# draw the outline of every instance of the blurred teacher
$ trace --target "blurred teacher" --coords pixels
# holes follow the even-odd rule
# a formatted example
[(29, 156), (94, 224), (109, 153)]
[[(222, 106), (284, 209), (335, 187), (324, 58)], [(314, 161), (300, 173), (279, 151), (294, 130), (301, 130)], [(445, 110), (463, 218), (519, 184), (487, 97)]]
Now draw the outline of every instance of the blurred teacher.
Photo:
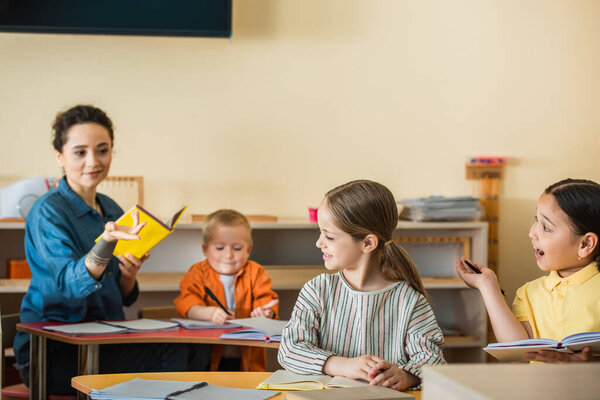
[[(38, 199), (27, 216), (25, 231), (25, 252), (32, 275), (30, 286), (22, 301), (20, 316), (22, 322), (45, 321), (71, 322), (125, 319), (123, 307), (135, 303), (139, 292), (136, 276), (148, 253), (139, 259), (131, 255), (113, 257), (112, 252), (118, 240), (135, 240), (144, 223), (138, 223), (136, 214), (133, 226), (118, 226), (113, 222), (124, 212), (111, 198), (97, 192), (97, 186), (107, 177), (112, 160), (113, 138), (113, 123), (103, 111), (92, 106), (79, 105), (57, 115), (53, 125), (54, 134), (53, 143), (59, 164), (65, 173), (57, 188)], [(104, 345), (100, 347), (100, 372), (181, 371), (187, 368), (187, 346), (179, 344), (137, 344), (133, 345)], [(77, 374), (77, 351), (74, 345), (49, 340), (47, 346), (48, 375), (46, 379), (48, 394), (74, 394), (69, 379)], [(25, 383), (29, 384), (29, 334), (18, 332), (14, 344), (17, 367)]]

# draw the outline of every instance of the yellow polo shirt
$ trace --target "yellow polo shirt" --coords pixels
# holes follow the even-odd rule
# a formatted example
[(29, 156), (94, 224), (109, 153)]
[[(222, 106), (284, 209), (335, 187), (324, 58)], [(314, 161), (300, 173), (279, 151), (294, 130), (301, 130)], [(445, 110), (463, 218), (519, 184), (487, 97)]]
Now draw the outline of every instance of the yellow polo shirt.
[(560, 277), (556, 271), (551, 271), (548, 276), (542, 277), (527, 283), (518, 289), (513, 304), (513, 313), (520, 322), (528, 321), (531, 326), (534, 338), (546, 338), (559, 341), (569, 335), (582, 332), (600, 331), (600, 272), (595, 261), (579, 271), (565, 278)]

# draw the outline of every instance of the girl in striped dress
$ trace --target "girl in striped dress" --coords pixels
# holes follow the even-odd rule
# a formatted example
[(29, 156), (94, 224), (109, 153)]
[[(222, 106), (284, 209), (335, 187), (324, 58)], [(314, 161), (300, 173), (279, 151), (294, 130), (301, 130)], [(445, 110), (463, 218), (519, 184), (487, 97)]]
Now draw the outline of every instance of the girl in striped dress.
[(443, 337), (414, 264), (408, 255), (392, 238), (398, 219), (398, 209), (393, 195), (385, 186), (372, 181), (360, 180), (347, 183), (328, 192), (318, 210), (318, 221), (320, 235), (315, 245), (322, 251), (325, 268), (339, 271), (333, 274), (324, 273), (306, 283), (300, 292), (290, 319), (284, 330), (278, 357), (279, 363), (291, 372), (303, 374), (324, 374), (368, 381), (372, 384), (403, 390), (420, 385), (421, 367), (426, 364), (445, 364), (442, 352)]

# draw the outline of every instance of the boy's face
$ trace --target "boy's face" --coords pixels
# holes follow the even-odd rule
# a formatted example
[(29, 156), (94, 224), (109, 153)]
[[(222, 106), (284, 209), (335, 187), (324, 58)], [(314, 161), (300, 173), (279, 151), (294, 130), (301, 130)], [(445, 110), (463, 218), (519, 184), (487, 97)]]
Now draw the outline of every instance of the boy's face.
[(250, 254), (252, 247), (248, 242), (248, 233), (247, 228), (242, 225), (230, 226), (217, 225), (213, 228), (212, 239), (207, 243), (202, 245), (203, 252), (212, 268), (220, 274), (234, 275), (245, 266)]

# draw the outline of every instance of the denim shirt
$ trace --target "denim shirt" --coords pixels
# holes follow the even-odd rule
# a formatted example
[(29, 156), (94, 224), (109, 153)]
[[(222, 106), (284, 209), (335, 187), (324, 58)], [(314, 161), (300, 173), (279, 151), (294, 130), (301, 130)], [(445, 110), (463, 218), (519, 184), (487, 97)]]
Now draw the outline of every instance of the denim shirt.
[[(139, 293), (137, 282), (132, 292), (127, 298), (123, 298), (119, 286), (121, 274), (118, 265), (118, 260), (113, 255), (98, 282), (90, 276), (84, 262), (85, 257), (95, 243), (95, 239), (101, 235), (107, 222), (114, 221), (123, 214), (123, 210), (109, 197), (98, 193), (96, 199), (103, 212), (103, 216), (86, 204), (69, 186), (64, 176), (57, 189), (49, 192), (36, 201), (27, 216), (25, 231), (25, 253), (32, 275), (30, 286), (22, 301), (20, 313), (20, 322), (50, 321), (71, 322), (124, 319), (123, 305), (128, 306), (134, 303)], [(29, 361), (29, 334), (18, 332), (14, 344), (15, 354), (18, 365), (26, 365)]]

